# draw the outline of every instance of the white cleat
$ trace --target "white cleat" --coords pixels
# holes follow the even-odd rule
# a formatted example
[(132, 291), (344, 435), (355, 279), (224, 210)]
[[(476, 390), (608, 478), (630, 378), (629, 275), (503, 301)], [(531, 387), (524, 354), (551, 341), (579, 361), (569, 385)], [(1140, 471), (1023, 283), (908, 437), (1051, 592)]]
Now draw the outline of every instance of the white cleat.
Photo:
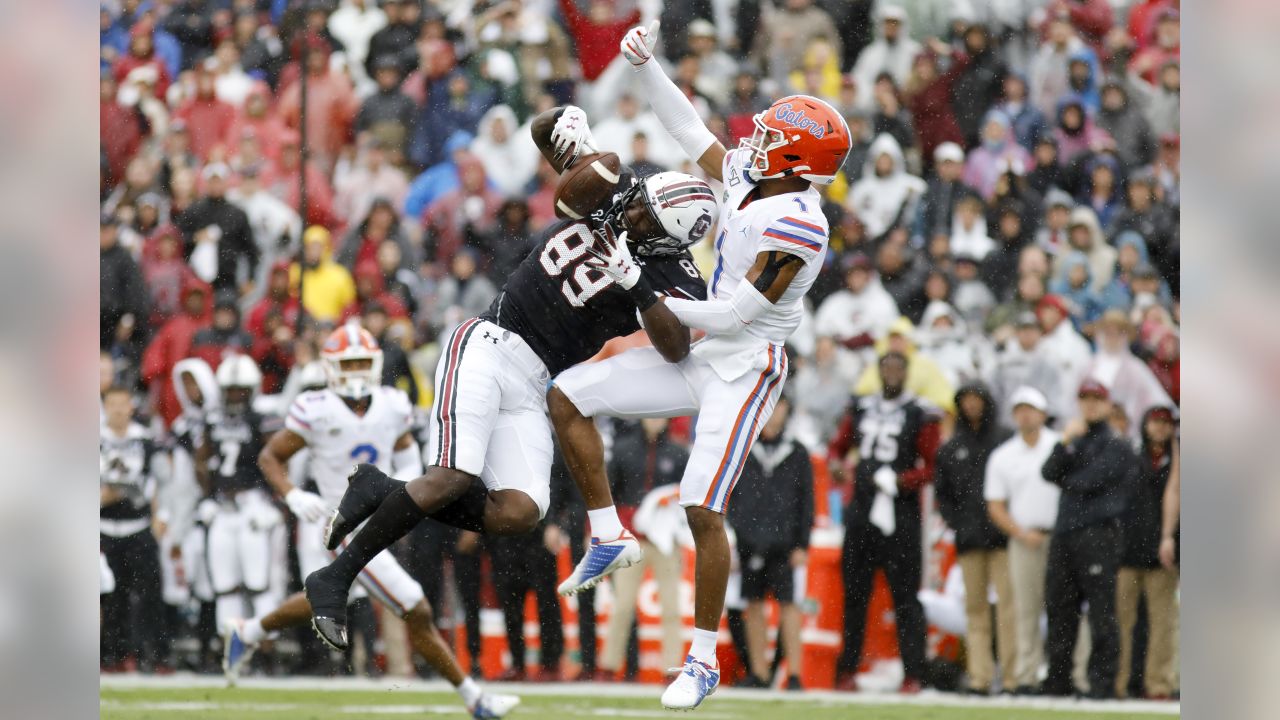
[(695, 709), (701, 702), (714, 693), (718, 687), (720, 679), (720, 671), (688, 655), (683, 668), (673, 668), (671, 672), (680, 672), (664, 692), (661, 699), (662, 704), (666, 709), (687, 711)]
[(244, 622), (241, 618), (225, 623), (220, 630), (223, 646), (223, 656), (222, 667), (229, 688), (235, 686), (243, 670), (252, 657), (256, 648), (256, 644), (249, 644), (243, 640), (243, 628)]
[(496, 720), (504, 717), (522, 701), (516, 696), (487, 693), (481, 695), (474, 706), (467, 708), (474, 720)]
[(642, 561), (644, 554), (637, 539), (624, 529), (620, 536), (612, 540), (602, 542), (599, 538), (593, 537), (590, 546), (568, 578), (559, 585), (558, 591), (561, 596), (572, 595), (594, 587), (610, 574), (619, 569), (629, 567)]

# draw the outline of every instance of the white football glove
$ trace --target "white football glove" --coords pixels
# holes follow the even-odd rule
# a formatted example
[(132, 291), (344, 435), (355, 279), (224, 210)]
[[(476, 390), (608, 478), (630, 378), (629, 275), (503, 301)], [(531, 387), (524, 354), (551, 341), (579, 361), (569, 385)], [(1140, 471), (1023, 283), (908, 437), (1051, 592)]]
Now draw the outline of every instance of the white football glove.
[(581, 108), (569, 104), (563, 111), (553, 127), (551, 138), (555, 159), (561, 161), (563, 169), (567, 169), (581, 156), (598, 152), (598, 147), (589, 126), (586, 114)]
[(319, 522), (325, 520), (330, 513), (330, 509), (325, 501), (316, 494), (304, 491), (298, 488), (294, 488), (285, 495), (284, 499), (291, 512), (300, 519), (309, 522)]
[(658, 20), (654, 20), (647, 28), (638, 26), (629, 30), (620, 43), (620, 49), (623, 56), (634, 66), (638, 68), (650, 60), (653, 55), (653, 51), (658, 39), (657, 32), (660, 24)]
[(896, 497), (898, 493), (897, 474), (889, 466), (882, 466), (877, 469), (873, 475), (873, 480), (879, 491), (890, 497)]
[(615, 238), (612, 229), (606, 224), (601, 229), (594, 232), (596, 240), (587, 250), (594, 257), (585, 261), (588, 266), (599, 269), (625, 290), (631, 290), (641, 278), (641, 269), (632, 256), (626, 241), (627, 235), (625, 231)]

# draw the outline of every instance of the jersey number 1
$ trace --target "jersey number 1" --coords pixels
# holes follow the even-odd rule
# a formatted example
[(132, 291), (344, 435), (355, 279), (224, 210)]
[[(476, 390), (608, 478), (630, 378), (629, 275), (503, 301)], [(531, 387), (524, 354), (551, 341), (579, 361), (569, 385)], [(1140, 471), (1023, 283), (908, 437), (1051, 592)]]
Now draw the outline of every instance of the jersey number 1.
[(575, 224), (566, 228), (549, 239), (544, 246), (540, 259), (543, 270), (551, 277), (567, 276), (561, 285), (561, 292), (573, 307), (583, 307), (592, 297), (611, 284), (611, 280), (602, 272), (585, 264), (593, 238), (586, 225)]

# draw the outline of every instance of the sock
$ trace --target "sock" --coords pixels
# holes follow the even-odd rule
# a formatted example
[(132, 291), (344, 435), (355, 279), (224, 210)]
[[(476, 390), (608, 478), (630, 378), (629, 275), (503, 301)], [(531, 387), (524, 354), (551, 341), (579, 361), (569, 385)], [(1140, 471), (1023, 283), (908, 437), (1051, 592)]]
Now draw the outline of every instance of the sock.
[(409, 494), (405, 485), (400, 485), (384, 500), (347, 545), (344, 551), (338, 554), (327, 570), (348, 587), (368, 562), (411, 530), (426, 516)]
[(716, 630), (705, 630), (695, 627), (693, 631), (693, 637), (689, 652), (689, 656), (714, 668), (718, 667), (716, 655), (716, 649), (718, 634)]
[(482, 693), (478, 684), (471, 677), (465, 677), (462, 682), (455, 688), (465, 705), (468, 709), (472, 708), (479, 699)]
[(266, 632), (262, 626), (261, 620), (257, 618), (251, 618), (245, 622), (242, 631), (242, 638), (244, 642), (250, 645), (256, 645), (265, 638)]
[(484, 532), (484, 515), (488, 497), (488, 491), (482, 480), (476, 478), (463, 496), (436, 511), (429, 513), (427, 516), (444, 524), (462, 529), (480, 533)]
[(594, 510), (588, 510), (589, 524), (592, 535), (604, 541), (615, 539), (621, 535), (624, 530), (617, 513), (616, 506), (610, 506)]

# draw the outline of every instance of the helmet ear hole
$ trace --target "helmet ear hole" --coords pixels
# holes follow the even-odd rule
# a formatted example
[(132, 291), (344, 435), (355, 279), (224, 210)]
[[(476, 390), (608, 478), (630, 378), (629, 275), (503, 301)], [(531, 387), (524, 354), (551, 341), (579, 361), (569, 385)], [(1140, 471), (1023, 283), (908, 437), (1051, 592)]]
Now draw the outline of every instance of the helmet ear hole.
[(790, 162), (798, 162), (802, 159), (801, 156), (792, 154), (784, 154), (783, 157), (786, 160)]

